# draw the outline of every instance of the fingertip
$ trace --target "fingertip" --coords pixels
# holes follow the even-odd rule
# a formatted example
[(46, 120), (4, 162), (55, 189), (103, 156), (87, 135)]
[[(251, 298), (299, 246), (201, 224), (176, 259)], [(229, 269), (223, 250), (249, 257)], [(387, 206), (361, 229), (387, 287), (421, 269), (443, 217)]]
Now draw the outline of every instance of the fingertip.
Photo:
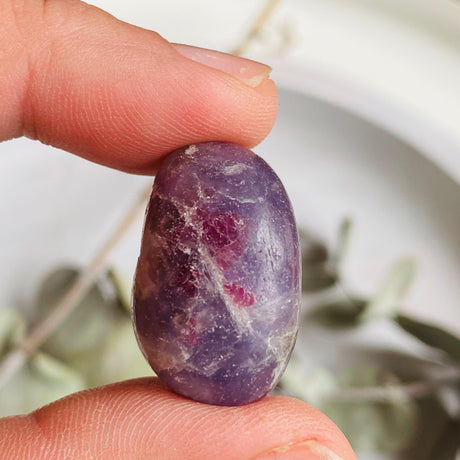
[(278, 93), (275, 81), (269, 78), (267, 78), (256, 87), (254, 89), (265, 101), (265, 109), (261, 115), (262, 117), (260, 124), (261, 129), (252, 136), (252, 138), (248, 136), (247, 144), (242, 146), (250, 148), (254, 147), (259, 144), (262, 140), (266, 138), (274, 126), (277, 116), (279, 104), (279, 100)]

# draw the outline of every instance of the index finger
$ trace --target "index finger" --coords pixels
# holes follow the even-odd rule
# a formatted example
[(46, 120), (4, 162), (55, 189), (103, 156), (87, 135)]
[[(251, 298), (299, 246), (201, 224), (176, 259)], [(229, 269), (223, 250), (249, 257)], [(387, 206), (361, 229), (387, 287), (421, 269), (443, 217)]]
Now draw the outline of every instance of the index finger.
[(76, 0), (54, 0), (27, 2), (8, 0), (0, 5), (0, 15), (5, 26), (0, 29), (0, 38), (5, 49), (12, 50), (0, 57), (0, 140), (25, 134), (30, 137), (77, 154), (92, 161), (129, 172), (152, 173), (167, 153), (186, 144), (209, 140), (230, 141), (249, 147), (256, 145), (268, 134), (276, 118), (277, 98), (274, 83), (268, 79), (269, 66), (234, 57), (170, 44), (156, 33), (121, 22), (103, 11)]

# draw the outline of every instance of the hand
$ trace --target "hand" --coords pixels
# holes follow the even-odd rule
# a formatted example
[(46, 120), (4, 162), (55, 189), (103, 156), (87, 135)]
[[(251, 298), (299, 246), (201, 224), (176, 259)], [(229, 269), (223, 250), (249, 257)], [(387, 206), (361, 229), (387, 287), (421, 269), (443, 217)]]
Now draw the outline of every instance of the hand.
[[(130, 172), (152, 174), (168, 152), (189, 143), (210, 140), (230, 141), (249, 147), (256, 145), (268, 134), (276, 118), (277, 98), (275, 86), (268, 76), (270, 69), (264, 65), (219, 53), (169, 43), (155, 33), (120, 22), (104, 12), (75, 0), (4, 0), (0, 5), (0, 141), (24, 135), (69, 151), (95, 162)], [(267, 397), (260, 401), (243, 407), (218, 407), (192, 402), (170, 392), (155, 379), (146, 378), (115, 384), (71, 395), (25, 416), (0, 419), (0, 458), (5, 459), (105, 458), (110, 459), (242, 459), (261, 458), (338, 459), (351, 460), (355, 457), (345, 437), (327, 417), (301, 401), (285, 397)]]

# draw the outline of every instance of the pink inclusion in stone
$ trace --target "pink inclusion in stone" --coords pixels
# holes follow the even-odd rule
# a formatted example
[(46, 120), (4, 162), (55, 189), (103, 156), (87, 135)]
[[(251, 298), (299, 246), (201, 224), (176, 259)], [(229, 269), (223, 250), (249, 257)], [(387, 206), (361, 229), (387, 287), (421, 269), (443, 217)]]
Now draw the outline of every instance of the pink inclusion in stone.
[(296, 339), (300, 301), (300, 250), (293, 212), (283, 185), (267, 163), (251, 151), (231, 143), (207, 142), (181, 148), (168, 156), (158, 171), (146, 216), (142, 244), (135, 277), (133, 304), (134, 327), (141, 350), (160, 379), (175, 392), (200, 402), (221, 405), (242, 405), (258, 400), (274, 388), (286, 366)]
[(232, 301), (236, 306), (241, 307), (248, 307), (254, 304), (254, 296), (250, 292), (246, 292), (243, 287), (238, 285), (234, 283), (227, 283), (223, 285), (225, 291), (230, 297)]

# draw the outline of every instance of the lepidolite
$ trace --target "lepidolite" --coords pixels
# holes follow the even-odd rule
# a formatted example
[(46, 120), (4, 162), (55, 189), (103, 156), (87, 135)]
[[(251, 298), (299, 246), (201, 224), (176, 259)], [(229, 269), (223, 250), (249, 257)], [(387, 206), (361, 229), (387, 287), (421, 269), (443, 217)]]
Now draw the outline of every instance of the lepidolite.
[(260, 399), (273, 389), (283, 373), (295, 342), (298, 325), (300, 298), (300, 254), (297, 230), (291, 205), (282, 183), (267, 163), (251, 151), (231, 143), (219, 142), (205, 142), (182, 148), (169, 155), (158, 171), (147, 211), (140, 255), (136, 271), (133, 302), (133, 317), (136, 334), (141, 350), (160, 379), (175, 392), (197, 401), (220, 405), (241, 405)]

